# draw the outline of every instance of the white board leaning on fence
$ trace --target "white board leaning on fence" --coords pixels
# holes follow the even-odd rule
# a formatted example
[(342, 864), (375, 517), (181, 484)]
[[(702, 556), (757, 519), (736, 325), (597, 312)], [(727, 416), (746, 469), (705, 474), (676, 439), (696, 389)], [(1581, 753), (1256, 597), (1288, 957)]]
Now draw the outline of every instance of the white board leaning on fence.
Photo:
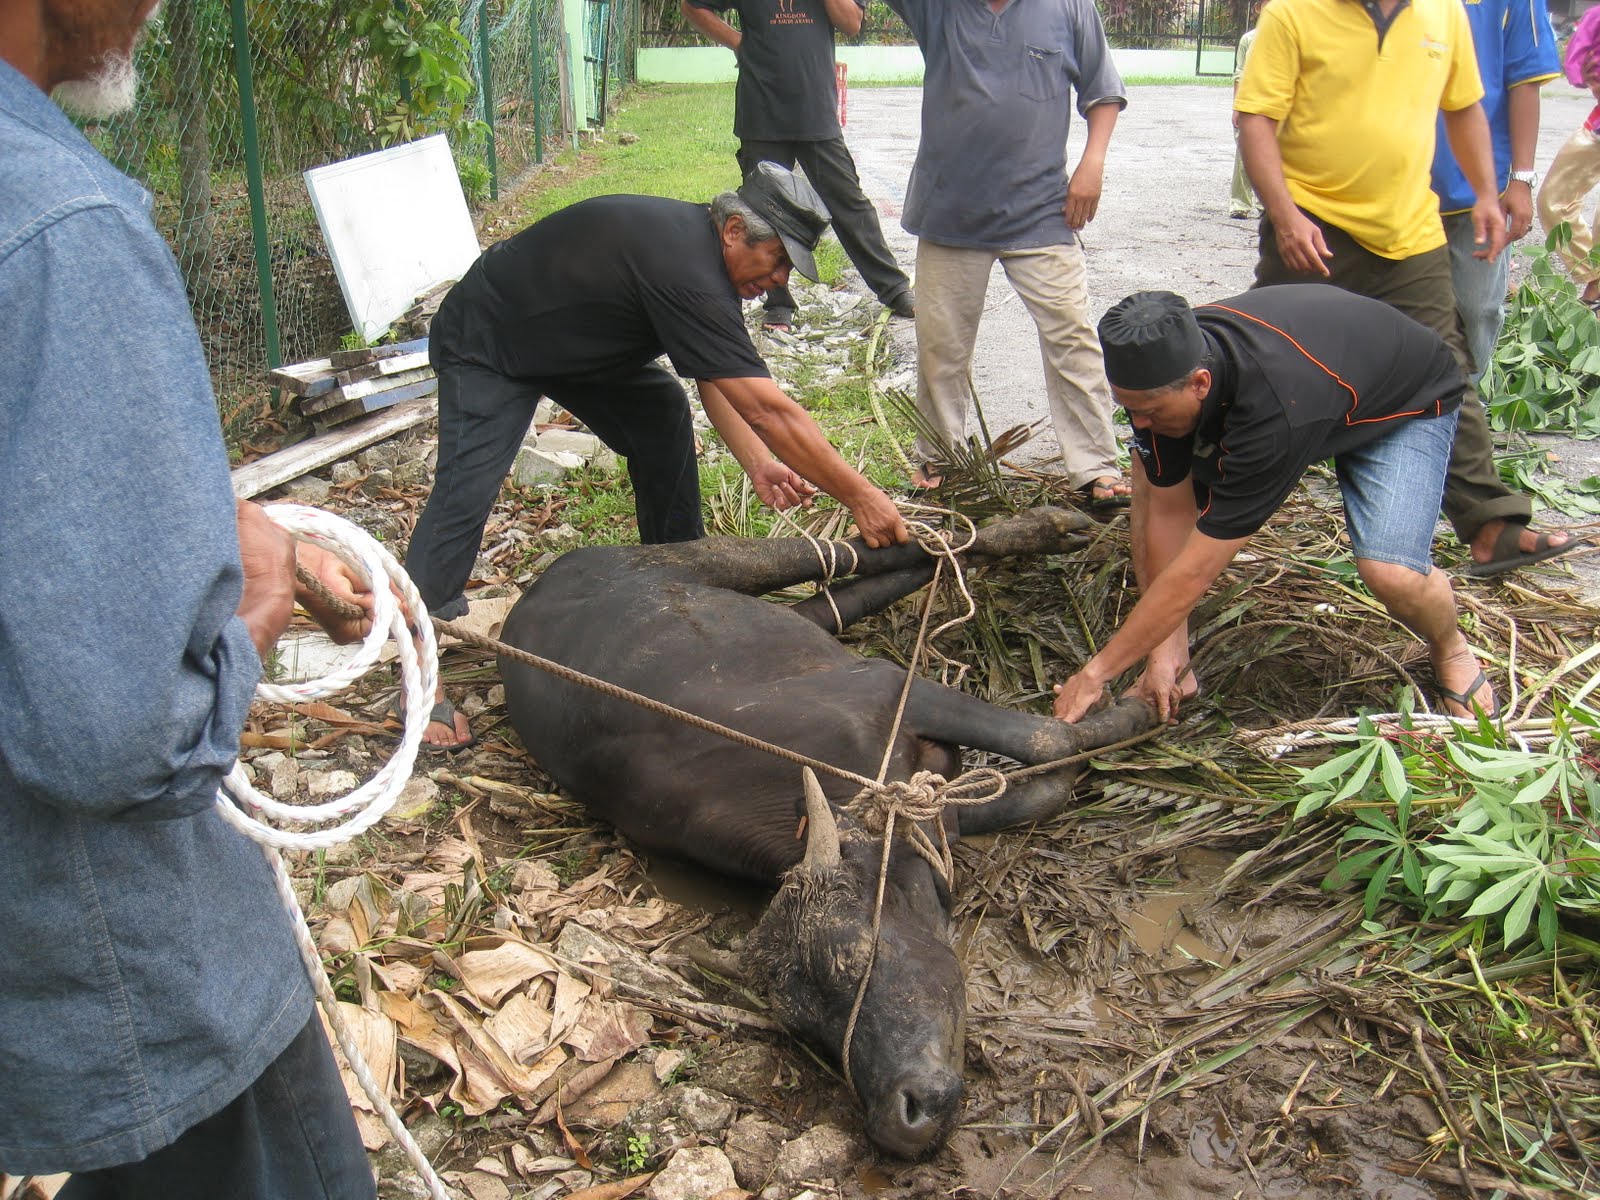
[(461, 277), (480, 251), (446, 136), (437, 135), (304, 172), (304, 179), (354, 327), (368, 342), (380, 337), (413, 303), (418, 295), (443, 281)]

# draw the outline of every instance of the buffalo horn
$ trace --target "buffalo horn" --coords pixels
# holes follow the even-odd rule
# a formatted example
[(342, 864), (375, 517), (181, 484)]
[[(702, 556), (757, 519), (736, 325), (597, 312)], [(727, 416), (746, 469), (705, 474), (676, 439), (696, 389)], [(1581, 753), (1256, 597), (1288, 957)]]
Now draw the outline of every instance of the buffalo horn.
[(810, 873), (819, 874), (836, 870), (840, 862), (839, 835), (833, 811), (813, 771), (808, 767), (803, 767), (803, 776), (807, 815), (807, 841), (803, 864)]

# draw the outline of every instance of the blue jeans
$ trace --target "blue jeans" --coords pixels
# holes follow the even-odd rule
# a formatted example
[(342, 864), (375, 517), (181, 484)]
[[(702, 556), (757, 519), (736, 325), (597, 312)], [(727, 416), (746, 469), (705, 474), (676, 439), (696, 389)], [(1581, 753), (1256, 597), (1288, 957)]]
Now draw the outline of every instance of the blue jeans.
[(1346, 514), (1346, 520), (1356, 558), (1401, 565), (1426, 575), (1432, 570), (1431, 546), (1457, 423), (1456, 411), (1438, 417), (1404, 419), (1387, 435), (1338, 456), (1335, 462)]
[(1471, 212), (1444, 215), (1443, 222), (1448, 241), (1451, 276), (1458, 310), (1467, 342), (1475, 367), (1470, 381), (1476, 386), (1491, 360), (1503, 324), (1511, 247), (1507, 247), (1492, 264), (1472, 256), (1476, 248)]

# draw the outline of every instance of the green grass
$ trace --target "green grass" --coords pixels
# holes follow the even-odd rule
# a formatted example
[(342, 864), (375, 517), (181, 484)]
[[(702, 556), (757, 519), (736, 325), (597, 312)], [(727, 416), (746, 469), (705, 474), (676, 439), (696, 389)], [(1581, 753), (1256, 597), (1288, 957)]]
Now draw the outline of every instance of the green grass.
[(1189, 85), (1207, 87), (1232, 87), (1231, 75), (1196, 77), (1191, 75), (1165, 76), (1152, 75), (1148, 76), (1137, 76), (1124, 77), (1124, 85), (1128, 87), (1141, 86), (1176, 86)]
[[(577, 155), (567, 152), (556, 161), (556, 169), (537, 177), (517, 207), (527, 223), (580, 200), (604, 194), (642, 194), (702, 202), (737, 186), (741, 177), (734, 157), (737, 143), (733, 135), (733, 85), (643, 85), (631, 90), (608, 124), (605, 140)], [(623, 145), (623, 134), (633, 135), (639, 140)]]

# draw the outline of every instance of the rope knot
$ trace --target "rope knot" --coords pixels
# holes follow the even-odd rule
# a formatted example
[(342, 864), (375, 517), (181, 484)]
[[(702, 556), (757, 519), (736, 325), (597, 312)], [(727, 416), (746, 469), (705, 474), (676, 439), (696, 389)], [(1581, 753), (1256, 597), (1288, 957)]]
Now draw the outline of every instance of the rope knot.
[(950, 785), (943, 776), (931, 771), (918, 771), (910, 779), (871, 784), (861, 789), (846, 806), (846, 810), (858, 819), (866, 830), (876, 836), (882, 835), (891, 819), (902, 818), (913, 823), (937, 819), (947, 802), (946, 792)]

